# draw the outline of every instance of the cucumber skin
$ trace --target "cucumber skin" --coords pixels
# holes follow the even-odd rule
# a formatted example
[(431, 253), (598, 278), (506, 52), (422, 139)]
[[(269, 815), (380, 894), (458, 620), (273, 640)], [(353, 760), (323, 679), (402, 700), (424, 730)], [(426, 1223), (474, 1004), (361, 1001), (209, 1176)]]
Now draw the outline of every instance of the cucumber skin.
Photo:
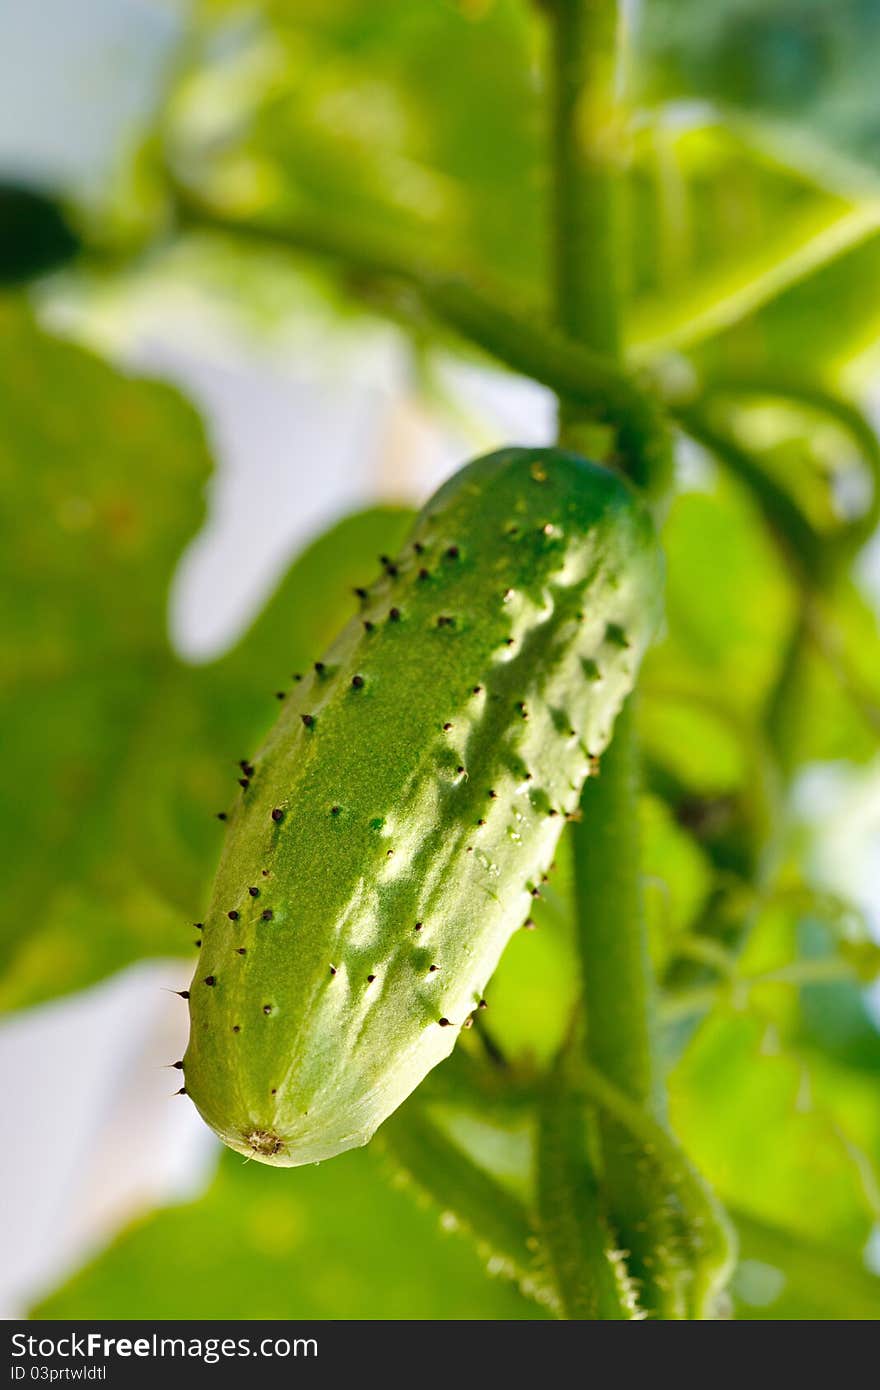
[(514, 931), (523, 924), (564, 825), (611, 732), (661, 614), (662, 563), (649, 515), (624, 480), (564, 450), (510, 448), (463, 467), (425, 506), (401, 555), (390, 563), (317, 668), (293, 687), (230, 816), (190, 995), (191, 1035), (184, 1061), (186, 1090), (207, 1122), (232, 1149), (284, 1167), (318, 1161), (363, 1143), (451, 1050)]

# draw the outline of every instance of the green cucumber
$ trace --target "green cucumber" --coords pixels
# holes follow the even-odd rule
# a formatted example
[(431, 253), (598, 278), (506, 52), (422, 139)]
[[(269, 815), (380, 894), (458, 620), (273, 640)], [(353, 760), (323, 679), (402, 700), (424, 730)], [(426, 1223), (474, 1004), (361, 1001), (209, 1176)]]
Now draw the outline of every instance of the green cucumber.
[(648, 513), (624, 480), (570, 452), (512, 448), (475, 460), (452, 478), (424, 508), (405, 547), (361, 598), (361, 608), (313, 670), (293, 686), (263, 747), (246, 766), (203, 929), (200, 959), (190, 991), (191, 1036), (184, 1061), (185, 1088), (209, 1125), (233, 1148), (269, 1164), (290, 1166), (317, 1161), (368, 1141), (378, 1126), (449, 1052), (474, 1010), (511, 934), (527, 920), (566, 818), (576, 811), (583, 780), (599, 770), (598, 760), (659, 618), (662, 584), (659, 552)]

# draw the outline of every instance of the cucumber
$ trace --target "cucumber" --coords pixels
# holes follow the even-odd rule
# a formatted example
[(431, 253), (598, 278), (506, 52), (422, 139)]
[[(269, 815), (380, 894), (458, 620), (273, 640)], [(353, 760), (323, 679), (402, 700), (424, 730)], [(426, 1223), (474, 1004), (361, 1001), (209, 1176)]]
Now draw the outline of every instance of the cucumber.
[(512, 933), (526, 923), (567, 817), (575, 813), (584, 779), (599, 772), (599, 759), (659, 618), (662, 564), (648, 512), (620, 477), (567, 451), (510, 448), (476, 460), (460, 471), (427, 503), (399, 557), (382, 557), (381, 577), (359, 593), (360, 609), (316, 666), (293, 686), (263, 747), (245, 766), (203, 929), (200, 957), (190, 991), (191, 1036), (184, 1060), (185, 1088), (206, 1121), (230, 1147), (269, 1164), (289, 1166), (318, 1161), (368, 1141), (378, 1126), (449, 1052), (474, 1011)]

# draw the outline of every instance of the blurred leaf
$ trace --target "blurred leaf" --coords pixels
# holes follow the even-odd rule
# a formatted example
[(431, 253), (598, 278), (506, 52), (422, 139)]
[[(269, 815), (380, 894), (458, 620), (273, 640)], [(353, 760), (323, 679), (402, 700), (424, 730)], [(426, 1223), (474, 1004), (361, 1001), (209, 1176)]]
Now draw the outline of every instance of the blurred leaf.
[(812, 602), (806, 616), (804, 635), (798, 646), (774, 712), (774, 735), (781, 759), (788, 770), (810, 762), (843, 760), (862, 763), (875, 756), (880, 740), (880, 626), (876, 612), (854, 584), (845, 579)]
[[(265, 3), (258, 21), (250, 5), (208, 2), (201, 7), (209, 19), (202, 60), (179, 90), (173, 130), (175, 155), (220, 193), (225, 206), (253, 210), (270, 202), (361, 225), (370, 233), (416, 241), (423, 251), (454, 246), (465, 261), (491, 267), (499, 275), (529, 281), (542, 257), (546, 192), (537, 172), (543, 132), (540, 92), (532, 68), (540, 18), (518, 0), (413, 6), (408, 0), (335, 0), (331, 3)], [(475, 112), (479, 119), (479, 139), (474, 138)]]
[(801, 158), (801, 151), (780, 146), (769, 129), (756, 125), (735, 124), (710, 109), (673, 104), (646, 112), (638, 136), (633, 177), (633, 225), (640, 229), (634, 244), (634, 298), (631, 342), (641, 357), (661, 350), (688, 348), (740, 322), (791, 283), (832, 259), (841, 244), (849, 245), (877, 226), (876, 212), (864, 210), (862, 187), (841, 187), (842, 181)]
[(866, 221), (861, 233), (831, 257), (785, 284), (743, 319), (704, 342), (695, 356), (698, 367), (711, 375), (715, 370), (762, 367), (809, 370), (819, 363), (824, 375), (831, 378), (853, 358), (864, 353), (872, 360), (880, 331), (880, 317), (873, 297), (864, 289), (875, 282), (880, 268), (880, 233)]
[[(549, 214), (542, 107), (547, 45), (538, 8), (512, 0), (470, 0), (414, 7), (405, 0), (376, 0), (366, 12), (360, 0), (253, 7), (219, 0), (203, 5), (205, 32), (164, 122), (173, 167), (185, 179), (196, 180), (200, 194), (225, 212), (359, 226), (368, 240), (407, 246), (427, 265), (467, 268), (543, 302)], [(688, 345), (725, 328), (864, 234), (864, 188), (836, 178), (758, 125), (736, 127), (706, 108), (671, 103), (640, 111), (633, 130), (632, 217), (641, 234), (632, 242), (630, 340), (641, 353)]]
[(710, 7), (695, 0), (658, 0), (641, 13), (637, 34), (636, 81), (646, 100), (669, 102), (672, 110), (689, 111), (707, 101), (721, 105), (735, 129), (751, 130), (767, 155), (795, 165), (828, 189), (837, 189), (858, 207), (791, 255), (779, 274), (772, 271), (717, 317), (705, 357), (731, 364), (821, 365), (826, 371), (877, 342), (878, 316), (873, 297), (862, 292), (865, 285), (874, 283), (880, 251), (877, 210), (878, 135), (874, 63), (878, 18), (876, 6), (863, 0), (794, 0), (721, 0)]
[[(119, 857), (118, 798), (128, 780), (132, 731), (174, 667), (165, 636), (165, 598), (170, 575), (180, 550), (203, 518), (202, 491), (210, 465), (195, 413), (168, 387), (126, 379), (88, 353), (39, 333), (21, 306), (7, 299), (0, 307), (3, 367), (0, 373), (0, 463), (4, 540), (2, 559), (6, 588), (17, 600), (4, 611), (3, 721), (8, 741), (0, 805), (8, 862), (5, 964), (33, 976), (20, 994), (36, 996), (68, 990), (147, 948), (154, 929), (157, 951), (169, 948), (169, 921)], [(110, 941), (128, 932), (128, 948), (114, 954)], [(83, 936), (83, 915), (93, 915), (96, 929)]]
[(657, 797), (644, 797), (641, 804), (642, 824), (642, 861), (647, 915), (654, 966), (660, 971), (675, 952), (677, 942), (694, 922), (704, 905), (712, 884), (712, 870), (695, 841), (676, 821), (669, 807)]
[(751, 772), (741, 728), (716, 702), (665, 691), (659, 682), (654, 688), (648, 686), (640, 708), (641, 745), (644, 755), (664, 771), (668, 780), (703, 797), (723, 797), (740, 789)]
[(655, 0), (641, 14), (636, 36), (642, 90), (671, 100), (707, 99), (797, 122), (800, 129), (834, 142), (834, 149), (878, 161), (875, 65), (872, 61), (880, 31), (880, 14), (870, 0), (775, 0), (718, 0), (710, 6), (698, 0)]
[(811, 528), (821, 536), (833, 536), (848, 517), (851, 507), (849, 494), (866, 480), (858, 474), (859, 459), (839, 425), (819, 408), (775, 397), (770, 388), (763, 396), (757, 390), (739, 395), (727, 417), (734, 439), (753, 456), (778, 487), (790, 495)]
[[(820, 1052), (831, 1061), (868, 1074), (874, 1085), (880, 1086), (880, 1032), (865, 999), (865, 990), (854, 981), (840, 981), (810, 984), (801, 991), (799, 1046)], [(880, 1164), (880, 1142), (875, 1150)], [(880, 1124), (880, 1106), (878, 1106), (878, 1124)]]
[(373, 1153), (359, 1149), (322, 1164), (283, 1173), (224, 1152), (216, 1180), (206, 1194), (195, 1202), (163, 1211), (133, 1226), (106, 1251), (30, 1313), (37, 1318), (332, 1319), (530, 1319), (547, 1315), (504, 1279), (487, 1280), (481, 1260), (462, 1239), (442, 1232), (436, 1213), (388, 1184)]
[[(776, 677), (789, 628), (794, 618), (794, 598), (790, 581), (749, 500), (724, 478), (714, 477), (707, 491), (685, 493), (675, 498), (662, 534), (667, 558), (666, 609), (667, 631), (664, 639), (648, 653), (643, 673), (647, 704), (653, 694), (669, 699), (702, 696), (708, 706), (745, 721), (756, 719)], [(729, 763), (730, 754), (719, 747), (719, 754)], [(688, 756), (684, 748), (673, 757)]]
[(176, 393), (158, 384), (128, 380), (88, 353), (39, 332), (21, 308), (8, 301), (0, 311), (4, 332), (0, 381), (0, 475), (5, 542), (1, 563), (16, 603), (4, 612), (3, 640), (8, 659), (2, 685), (3, 719), (8, 741), (0, 813), (12, 873), (7, 880), (5, 1005), (14, 1006), (78, 988), (141, 955), (179, 953), (192, 941), (185, 921), (195, 919), (222, 835), (213, 813), (225, 806), (235, 787), (237, 759), (248, 757), (273, 716), (272, 690), (290, 684), (291, 671), (314, 657), (354, 608), (350, 589), (371, 575), (378, 552), (398, 546), (409, 513), (381, 509), (344, 521), (299, 560), (262, 616), (233, 652), (206, 668), (181, 664), (168, 647), (165, 610), (168, 585), (181, 549), (202, 519), (208, 458), (197, 417)]
[(858, 915), (832, 899), (823, 904), (823, 894), (801, 905), (795, 891), (789, 897), (783, 892), (760, 915), (737, 965), (742, 977), (763, 976), (766, 981), (749, 989), (749, 1009), (772, 1029), (776, 1045), (800, 1071), (803, 1103), (820, 1113), (845, 1146), (851, 1168), (858, 1176), (865, 1205), (880, 1220), (880, 1026), (867, 998), (868, 969), (877, 970), (878, 949)]
[(673, 1074), (671, 1100), (673, 1125), (695, 1163), (717, 1190), (723, 1202), (760, 1220), (779, 1223), (803, 1236), (848, 1251), (860, 1251), (868, 1237), (874, 1215), (871, 1196), (865, 1189), (862, 1172), (843, 1131), (812, 1090), (810, 1073), (802, 1061), (786, 1052), (775, 1028), (757, 1018), (720, 1009), (705, 1021)]
[(880, 1278), (869, 1272), (857, 1257), (847, 1257), (819, 1243), (804, 1239), (794, 1231), (763, 1223), (736, 1211), (734, 1218), (740, 1241), (740, 1263), (733, 1280), (734, 1316), (744, 1320), (880, 1320)]

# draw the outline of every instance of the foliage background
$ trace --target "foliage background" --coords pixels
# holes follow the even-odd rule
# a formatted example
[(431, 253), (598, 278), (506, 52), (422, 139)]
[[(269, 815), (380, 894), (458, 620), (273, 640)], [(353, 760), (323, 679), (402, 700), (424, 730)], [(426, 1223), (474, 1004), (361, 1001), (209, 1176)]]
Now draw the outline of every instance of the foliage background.
[[(1, 998), (9, 1012), (36, 1010), (147, 958), (180, 958), (174, 983), (186, 985), (193, 932), (222, 833), (213, 815), (233, 792), (235, 768), (273, 718), (272, 692), (315, 655), (351, 609), (350, 592), (405, 532), (406, 511), (453, 462), (518, 430), (549, 438), (547, 398), (498, 375), (433, 318), (418, 295), (370, 263), (373, 251), (436, 268), (463, 266), (509, 301), (542, 306), (547, 263), (546, 64), (540, 13), (522, 0), (262, 0), (205, 0), (194, 6), (161, 5), (162, 43), (125, 56), (145, 100), (111, 139), (112, 158), (86, 172), (57, 169), (83, 251), (70, 265), (0, 295), (0, 487), (8, 608), (3, 619), (5, 764), (0, 811), (9, 862)], [(872, 3), (651, 0), (633, 8), (632, 244), (627, 321), (631, 355), (678, 402), (699, 382), (715, 384), (711, 418), (754, 455), (773, 492), (683, 439), (675, 497), (663, 533), (669, 559), (667, 630), (647, 664), (641, 713), (648, 892), (675, 1129), (733, 1213), (742, 1243), (732, 1308), (744, 1318), (877, 1318), (880, 1041), (875, 996), (880, 816), (879, 552), (869, 543), (871, 468), (864, 443), (816, 392), (871, 403), (880, 325), (873, 287), (880, 267), (880, 153), (871, 91), (880, 13)], [(136, 1217), (120, 1202), (126, 1225), (58, 1288), (35, 1288), (31, 1313), (48, 1317), (540, 1317), (548, 1314), (459, 1229), (467, 1218), (407, 1177), (382, 1143), (313, 1169), (278, 1174), (225, 1153), (205, 1186), (214, 1155), (175, 1129), (191, 1167), (174, 1189), (190, 1199)], [(212, 458), (230, 448), (219, 421), (155, 376), (182, 376), (172, 352), (143, 375), (144, 343), (172, 325), (196, 359), (220, 336), (260, 379), (289, 383), (291, 408), (264, 443), (291, 476), (301, 554), (237, 493), (223, 563), (248, 573), (252, 612), (221, 651), (207, 582), (191, 632), (168, 596), (218, 494)], [(492, 1034), (525, 1075), (554, 1052), (577, 988), (564, 855), (538, 931), (516, 937), (491, 988)], [(530, 1126), (516, 1107), (477, 1123), (439, 1078), (426, 1091), (432, 1113), (454, 1144), (516, 1197), (530, 1184)], [(820, 537), (852, 536), (853, 563), (820, 575), (817, 549), (792, 564), (790, 508)], [(347, 397), (348, 434), (335, 419), (350, 376), (395, 398), (384, 432)], [(235, 218), (286, 228), (293, 246), (269, 245), (229, 230)], [(15, 1084), (38, 1096), (45, 1082), (20, 1050)], [(38, 1127), (63, 1149), (65, 1129), (36, 1106)], [(96, 1185), (108, 1156), (86, 1146), (81, 1160)], [(124, 1117), (134, 1079), (116, 1077), (112, 1105)], [(37, 176), (8, 144), (9, 177)], [(124, 1017), (99, 1042), (123, 1055)], [(190, 396), (204, 408), (205, 378), (190, 370)], [(333, 464), (362, 447), (370, 466)], [(73, 105), (95, 101), (82, 74)]]

